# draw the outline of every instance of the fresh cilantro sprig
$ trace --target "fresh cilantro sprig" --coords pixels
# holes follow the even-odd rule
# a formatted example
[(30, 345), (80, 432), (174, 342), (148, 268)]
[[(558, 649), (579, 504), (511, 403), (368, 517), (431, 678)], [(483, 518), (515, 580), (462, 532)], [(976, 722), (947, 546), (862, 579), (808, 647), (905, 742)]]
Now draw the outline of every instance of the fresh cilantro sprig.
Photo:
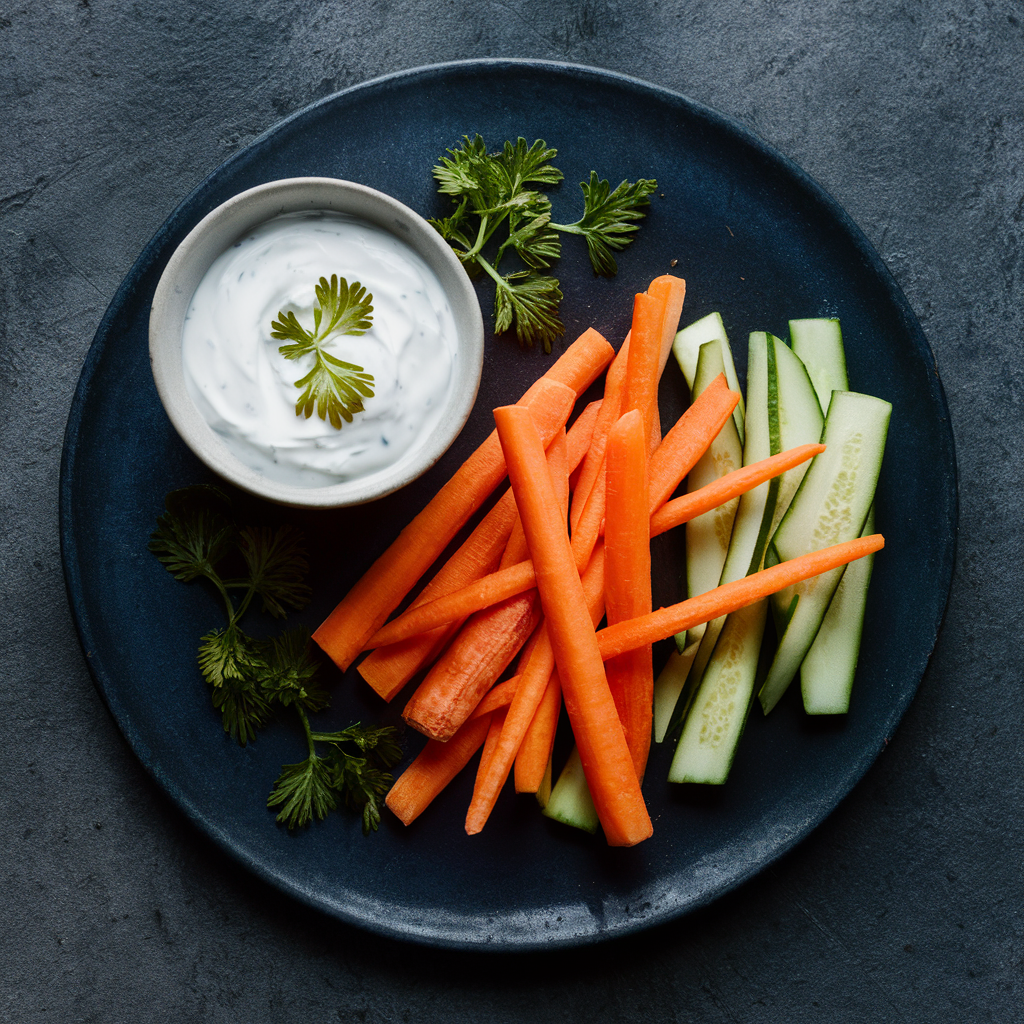
[[(365, 727), (357, 723), (337, 733), (314, 732), (308, 716), (329, 707), (329, 697), (317, 680), (318, 667), (307, 630), (290, 629), (266, 640), (254, 638), (242, 630), (239, 622), (257, 596), (265, 613), (283, 619), (289, 610), (301, 610), (311, 595), (304, 578), (309, 566), (298, 533), (287, 524), (274, 529), (236, 524), (228, 498), (214, 487), (198, 486), (170, 492), (149, 543), (149, 548), (175, 578), (187, 582), (204, 578), (215, 587), (224, 604), (228, 625), (209, 631), (200, 641), (197, 660), (201, 674), (211, 689), (213, 707), (220, 713), (224, 730), (243, 747), (271, 720), (278, 708), (292, 708), (301, 722), (307, 742), (308, 758), (297, 764), (284, 766), (268, 799), (268, 808), (281, 807), (276, 820), (291, 829), (307, 825), (314, 818), (321, 818), (341, 804), (362, 814), (364, 834), (377, 828), (380, 818), (380, 805), (393, 780), (388, 770), (402, 757), (394, 727)], [(237, 577), (227, 574), (232, 565), (241, 572)]]
[(315, 287), (316, 303), (313, 310), (314, 324), (311, 332), (301, 325), (293, 311), (278, 313), (278, 320), (272, 321), (271, 338), (290, 342), (279, 347), (279, 352), (291, 361), (313, 354), (315, 366), (294, 384), (302, 392), (296, 403), (296, 415), (310, 418), (315, 410), (320, 419), (328, 419), (336, 429), (341, 429), (342, 421), (351, 422), (355, 413), (364, 411), (363, 398), (373, 398), (374, 375), (365, 372), (363, 367), (339, 359), (324, 349), (328, 339), (339, 334), (361, 336), (372, 326), (372, 297), (359, 282), (348, 283), (345, 279), (332, 274), (330, 281), (322, 276)]
[[(565, 332), (557, 311), (563, 296), (557, 278), (545, 273), (561, 255), (560, 233), (584, 236), (595, 274), (610, 276), (618, 272), (613, 252), (621, 251), (633, 238), (657, 183), (653, 180), (624, 181), (614, 189), (592, 171), (589, 181), (580, 183), (584, 197), (584, 216), (570, 224), (552, 223), (550, 198), (538, 188), (559, 184), (564, 176), (551, 162), (558, 153), (539, 139), (529, 146), (522, 137), (491, 154), (481, 136), (465, 136), (461, 145), (447, 151), (433, 171), (441, 193), (450, 196), (457, 207), (450, 216), (430, 221), (450, 244), (472, 277), (483, 272), (495, 282), (495, 331), (500, 334), (514, 327), (520, 344), (530, 346), (539, 341), (549, 353), (553, 341)], [(526, 268), (503, 274), (498, 269), (504, 255), (512, 249)], [(508, 235), (496, 246), (489, 246), (499, 228), (506, 226)]]

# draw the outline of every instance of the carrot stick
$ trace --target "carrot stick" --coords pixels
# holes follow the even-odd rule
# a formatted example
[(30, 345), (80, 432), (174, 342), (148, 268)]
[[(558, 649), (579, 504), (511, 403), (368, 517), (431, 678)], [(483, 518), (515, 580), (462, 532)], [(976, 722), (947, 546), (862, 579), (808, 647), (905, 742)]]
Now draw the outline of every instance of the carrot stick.
[(492, 713), (486, 738), (484, 744), (480, 763), (478, 767), (478, 775), (489, 763), (493, 758), (507, 713), (507, 708), (501, 708)]
[(606, 489), (605, 462), (602, 458), (600, 475), (595, 482), (586, 501), (585, 505), (572, 534), (571, 548), (579, 572), (589, 561), (603, 528), (606, 500)]
[[(518, 515), (511, 489), (507, 490), (473, 531), (470, 536), (421, 592), (411, 607), (421, 607), (430, 601), (468, 585), (496, 568)], [(409, 638), (387, 648), (374, 651), (358, 665), (358, 671), (384, 700), (390, 701), (451, 637), (459, 626), (459, 621), (450, 621), (422, 636)]]
[[(501, 732), (492, 746), (489, 733), (476, 775), (472, 801), (466, 821), (466, 829), (471, 836), (481, 828), (497, 800), (522, 741), (547, 690), (555, 663), (543, 622), (527, 642), (527, 649), (520, 660), (522, 669), (511, 688), (509, 706), (502, 720)], [(547, 453), (548, 472), (556, 502), (561, 510), (563, 524), (568, 510), (568, 446), (563, 433), (561, 440), (553, 441)], [(480, 701), (480, 706), (499, 707), (488, 700), (496, 690), (508, 684), (499, 684)], [(478, 794), (482, 791), (485, 795), (482, 799), (486, 806), (481, 809)], [(479, 825), (473, 827), (474, 813)], [(514, 558), (521, 553), (517, 550), (511, 553)]]
[(412, 609), (382, 627), (365, 645), (370, 648), (391, 645), (434, 629), (441, 625), (466, 618), (475, 612), (535, 588), (536, 578), (532, 562), (527, 559), (487, 575), (459, 590)]
[(650, 642), (655, 642), (750, 605), (787, 587), (880, 550), (884, 545), (884, 538), (879, 533), (812, 552), (751, 574), (679, 603), (598, 631), (597, 636), (601, 657), (609, 659)]
[[(648, 288), (646, 298), (642, 300), (645, 314), (655, 314), (660, 305), (660, 337), (657, 341), (659, 349), (656, 373), (653, 369), (656, 339), (653, 333), (645, 335), (648, 346), (645, 359), (634, 360), (633, 396), (639, 401), (645, 400), (637, 391), (640, 376), (648, 375), (644, 388), (650, 407), (645, 414), (645, 425), (650, 442), (649, 451), (653, 452), (660, 443), (661, 426), (657, 408), (657, 385), (666, 364), (677, 328), (685, 294), (685, 281), (668, 274), (654, 280)], [(579, 497), (574, 499), (571, 527), (576, 530), (603, 463), (604, 447), (608, 431), (621, 413), (630, 409), (626, 378), (630, 356), (630, 331), (608, 373), (605, 392), (606, 409), (595, 431), (595, 437), (598, 441), (588, 459), (578, 485)], [(643, 328), (654, 328), (653, 322), (645, 318)]]
[(589, 496), (603, 469), (604, 452), (608, 433), (620, 415), (628, 361), (630, 338), (628, 334), (608, 370), (601, 410), (595, 423), (590, 449), (587, 453), (574, 493), (570, 520), (572, 529), (575, 532)]
[(603, 400), (599, 399), (586, 406), (573, 423), (567, 430), (567, 467), (569, 475), (575, 472), (586, 457), (591, 445), (595, 425), (600, 415), (600, 411), (603, 405)]
[(484, 716), (466, 723), (448, 743), (429, 741), (420, 753), (394, 783), (387, 795), (385, 805), (407, 826), (420, 815), (430, 803), (465, 766), (484, 742), (490, 725), (490, 716)]
[(507, 778), (522, 740), (543, 697), (554, 666), (554, 657), (546, 621), (540, 630), (539, 638), (530, 658), (522, 672), (505, 720), (504, 727), (490, 758), (481, 761), (465, 826), (467, 834), (473, 835), (481, 831)]
[(655, 415), (652, 421), (651, 428), (651, 435), (648, 447), (648, 456), (652, 455), (661, 444), (663, 439), (661, 422), (660, 421), (660, 415)]
[(651, 458), (649, 469), (650, 507), (651, 513), (663, 504), (703, 455), (730, 417), (739, 400), (738, 393), (730, 391), (723, 372), (708, 385), (669, 431)]
[[(607, 489), (605, 543), (606, 561), (605, 600), (609, 625), (650, 613), (652, 601), (651, 582), (650, 525), (643, 416), (638, 409), (623, 415), (610, 433), (606, 454)], [(648, 644), (609, 660), (605, 666), (609, 686), (622, 724), (638, 778), (643, 778), (649, 752), (653, 722), (653, 672), (652, 647)]]
[(520, 674), (528, 662), (536, 645), (539, 641), (544, 623), (542, 614), (533, 633), (530, 637), (524, 644), (520, 652), (517, 668), (518, 673)]
[[(346, 670), (368, 639), (376, 631), (506, 474), (496, 434), (492, 433), (360, 579), (312, 636), (341, 669)], [(565, 423), (574, 401), (607, 366), (615, 352), (603, 337), (591, 329), (584, 333), (527, 392), (519, 402), (537, 410), (539, 430), (548, 439)], [(559, 415), (567, 397), (558, 395), (558, 384), (572, 392), (566, 417)]]
[[(515, 785), (517, 793), (539, 793), (546, 780), (550, 792), (550, 765), (561, 706), (561, 684), (556, 668), (552, 673), (542, 700), (524, 737), (515, 761)], [(581, 579), (592, 623), (596, 627), (605, 615), (604, 594), (605, 562), (604, 544), (602, 540), (597, 545), (588, 566)]]
[[(494, 570), (518, 517), (511, 491), (507, 491), (476, 528), (471, 536), (423, 590), (410, 607), (415, 608), (469, 584)], [(393, 699), (422, 667), (433, 659), (461, 625), (461, 621), (453, 621), (422, 636), (400, 641), (374, 651), (358, 665), (358, 671), (385, 701)], [(601, 402), (599, 400), (588, 405), (569, 429), (566, 437), (568, 469), (575, 469), (585, 454)]]
[(491, 714), (489, 726), (477, 770), (477, 785), (482, 774), (487, 774), (493, 762), (507, 715), (508, 708), (501, 708)]
[(665, 503), (650, 516), (650, 534), (652, 538), (689, 521), (743, 494), (764, 482), (783, 473), (825, 450), (825, 446), (820, 444), (808, 444), (795, 447), (779, 454), (730, 472), (699, 489)]
[[(608, 430), (622, 412), (637, 408), (644, 417), (646, 442), (649, 446), (653, 443), (656, 433), (660, 433), (660, 420), (655, 432), (654, 424), (658, 419), (657, 389), (661, 371), (660, 356), (662, 328), (666, 310), (667, 295), (636, 294), (634, 302), (633, 321), (628, 341), (615, 359), (617, 363), (625, 353), (625, 376), (614, 420), (609, 417)], [(598, 464), (592, 487), (573, 504), (579, 506), (580, 514), (574, 514), (572, 547), (580, 572), (587, 564), (601, 530), (605, 505), (604, 446), (593, 453)], [(610, 406), (607, 388), (605, 402)], [(612, 376), (613, 363), (608, 376)]]
[(561, 706), (561, 687), (557, 668), (551, 674), (542, 699), (536, 710), (515, 758), (514, 775), (516, 793), (538, 793), (550, 763)]
[[(492, 434), (460, 468), (355, 585), (312, 637), (342, 670), (346, 670), (369, 638), (377, 630), (505, 475), (504, 460), (496, 437)], [(575, 392), (565, 385), (541, 378), (530, 392), (529, 405), (543, 421), (541, 431), (548, 440), (563, 427), (575, 400)]]
[(641, 412), (645, 425), (645, 442), (651, 438), (653, 420), (657, 410), (657, 392), (660, 375), (660, 360), (663, 324), (666, 310), (665, 304), (667, 296), (642, 293), (635, 295), (626, 381), (621, 411), (625, 412), (635, 409)]
[[(723, 375), (708, 386), (673, 426), (651, 458), (649, 478), (651, 512), (666, 499), (706, 451), (731, 414), (739, 399), (739, 395), (729, 390)], [(585, 565), (603, 528), (606, 482), (603, 475), (597, 480), (573, 534), (572, 545), (579, 567)]]
[[(576, 392), (577, 398), (584, 393), (605, 369), (615, 356), (615, 351), (602, 335), (590, 327), (571, 345), (546, 372), (542, 378), (564, 384)], [(528, 404), (521, 399), (518, 404)], [(528, 389), (524, 399), (531, 393)]]
[(455, 637), (443, 656), (434, 664), (403, 710), (403, 717), (410, 726), (432, 738), (442, 740), (450, 738), (468, 717), (530, 636), (540, 618), (540, 608), (537, 592), (531, 591), (499, 603), (473, 615)]
[[(547, 451), (548, 463), (554, 479), (558, 482), (559, 492), (564, 495), (564, 501), (568, 503), (568, 445), (566, 432), (563, 430), (552, 442)], [(509, 568), (529, 557), (521, 522), (517, 512), (516, 521), (499, 564), (500, 571)], [(501, 600), (505, 596), (512, 596), (529, 588), (524, 586), (521, 590), (516, 588), (511, 589), (508, 594), (494, 600)], [(486, 607), (485, 603), (477, 607)]]
[(537, 572), (538, 588), (566, 702), (588, 784), (609, 844), (619, 846), (633, 845), (652, 835), (652, 828), (607, 681), (584, 592), (544, 456), (543, 445), (529, 410), (512, 406), (496, 409), (494, 414), (510, 478)]
[(664, 370), (671, 352), (673, 342), (678, 329), (680, 317), (685, 298), (686, 284), (683, 279), (670, 275), (664, 275), (652, 281), (647, 290), (648, 294), (655, 296), (665, 302), (665, 313), (662, 326), (661, 349), (659, 363), (659, 377)]
[(486, 715), (500, 708), (507, 708), (512, 700), (520, 678), (518, 674), (495, 685), (484, 697), (473, 712), (470, 719)]

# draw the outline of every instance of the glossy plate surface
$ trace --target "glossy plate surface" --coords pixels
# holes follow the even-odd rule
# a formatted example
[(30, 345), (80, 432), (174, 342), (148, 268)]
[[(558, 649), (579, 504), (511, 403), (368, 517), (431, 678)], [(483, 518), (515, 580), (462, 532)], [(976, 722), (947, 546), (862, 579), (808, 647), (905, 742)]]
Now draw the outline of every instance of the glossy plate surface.
[[(369, 83), (325, 100), (289, 118), (217, 170), (174, 212), (139, 258), (102, 320), (83, 371), (67, 427), (61, 483), (61, 531), (68, 591), (87, 659), (101, 694), (141, 762), (194, 823), (258, 876), (331, 915), (379, 933), (438, 946), (519, 949), (583, 943), (626, 934), (685, 914), (751, 877), (801, 839), (839, 803), (881, 751), (916, 691), (940, 627), (952, 575), (956, 519), (956, 469), (948, 414), (931, 352), (910, 308), (873, 249), (845, 213), (798, 168), (734, 123), (671, 92), (605, 72), (536, 62), (492, 61), (424, 68)], [(656, 827), (653, 839), (627, 851), (542, 819), (529, 799), (504, 793), (484, 833), (468, 839), (462, 827), (473, 779), (462, 777), (408, 830), (388, 816), (377, 834), (365, 839), (354, 816), (338, 815), (293, 836), (276, 826), (263, 804), (281, 765), (303, 758), (303, 741), (291, 723), (274, 725), (243, 750), (225, 737), (194, 662), (197, 642), (223, 615), (212, 593), (173, 581), (145, 546), (168, 489), (213, 479), (178, 439), (160, 405), (147, 363), (147, 318), (156, 280), (177, 243), (209, 210), (244, 188), (279, 178), (313, 174), (351, 179), (386, 192), (429, 217), (447, 212), (429, 172), (439, 156), (465, 133), (481, 132), (492, 148), (520, 135), (556, 146), (566, 181), (553, 192), (554, 220), (570, 222), (582, 213), (578, 183), (593, 169), (613, 181), (655, 176), (660, 185), (635, 245), (621, 255), (617, 279), (595, 279), (579, 239), (566, 239), (559, 267), (568, 338), (593, 324), (617, 346), (629, 324), (633, 294), (659, 273), (677, 272), (689, 282), (683, 324), (721, 310), (743, 375), (748, 331), (765, 329), (785, 337), (788, 318), (840, 316), (853, 388), (890, 400), (894, 409), (877, 502), (877, 519), (888, 545), (876, 564), (853, 709), (842, 722), (811, 722), (803, 715), (795, 687), (768, 719), (753, 713), (727, 786), (709, 793), (665, 782), (671, 749), (655, 749), (644, 788)], [(420, 482), (371, 506), (325, 512), (299, 512), (249, 504), (254, 514), (300, 524), (313, 554), (314, 603), (293, 621), (314, 626), (492, 427), (491, 407), (516, 399), (551, 360), (490, 333), (490, 292), (479, 284), (488, 334), (483, 381), (474, 415), (448, 454)], [(396, 720), (401, 707), (384, 708), (352, 670), (344, 680), (331, 673), (335, 705), (322, 719), (339, 727), (357, 718)], [(655, 605), (679, 599), (681, 543), (667, 537), (656, 551)], [(666, 423), (685, 407), (682, 375), (671, 365), (661, 388)], [(406, 736), (410, 757), (421, 743)]]

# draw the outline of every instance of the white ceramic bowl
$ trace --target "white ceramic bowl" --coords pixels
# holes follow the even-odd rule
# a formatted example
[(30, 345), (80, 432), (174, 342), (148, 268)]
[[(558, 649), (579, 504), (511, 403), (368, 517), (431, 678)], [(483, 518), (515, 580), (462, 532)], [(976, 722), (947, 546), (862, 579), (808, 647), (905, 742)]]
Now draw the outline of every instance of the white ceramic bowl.
[[(482, 316), (473, 286), (451, 248), (421, 216), (388, 195), (352, 182), (326, 178), (294, 178), (267, 183), (238, 194), (211, 212), (188, 234), (169, 260), (155, 291), (149, 327), (151, 365), (158, 392), (172, 424), (188, 446), (209, 468), (236, 486), (259, 497), (295, 507), (330, 508), (364, 503), (394, 492), (420, 476), (442, 456), (465, 424), (475, 401), (482, 368), (484, 341)], [(397, 464), (372, 475), (322, 487), (301, 487), (271, 480), (241, 462), (208, 424), (187, 392), (182, 359), (182, 326), (194, 292), (214, 260), (247, 231), (277, 215), (308, 210), (324, 210), (354, 215), (393, 234), (417, 253), (438, 278), (450, 302), (457, 333), (457, 351), (447, 405), (437, 425)]]

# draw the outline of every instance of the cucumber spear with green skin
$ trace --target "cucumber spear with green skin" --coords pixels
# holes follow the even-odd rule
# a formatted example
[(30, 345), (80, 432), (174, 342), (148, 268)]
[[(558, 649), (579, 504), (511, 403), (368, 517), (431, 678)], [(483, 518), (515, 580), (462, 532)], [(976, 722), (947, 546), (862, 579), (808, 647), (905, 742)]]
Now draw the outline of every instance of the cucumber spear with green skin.
[[(809, 714), (839, 714), (848, 713), (861, 640), (874, 555), (869, 555), (848, 566), (838, 586), (813, 643), (801, 665), (800, 678), (805, 712)], [(789, 322), (791, 346), (807, 367), (823, 410), (827, 412), (833, 391), (849, 391), (845, 354), (840, 323), (837, 319), (803, 319)], [(872, 506), (862, 535), (875, 532), (875, 517)]]
[[(872, 505), (891, 412), (891, 404), (876, 398), (850, 392), (833, 391), (821, 440), (827, 450), (813, 461), (793, 502), (773, 536), (766, 555), (766, 564), (776, 564), (801, 554), (860, 536)], [(775, 706), (796, 674), (815, 639), (843, 573), (841, 569), (807, 581), (777, 595), (780, 607), (787, 609), (779, 646), (758, 697), (766, 714)]]

